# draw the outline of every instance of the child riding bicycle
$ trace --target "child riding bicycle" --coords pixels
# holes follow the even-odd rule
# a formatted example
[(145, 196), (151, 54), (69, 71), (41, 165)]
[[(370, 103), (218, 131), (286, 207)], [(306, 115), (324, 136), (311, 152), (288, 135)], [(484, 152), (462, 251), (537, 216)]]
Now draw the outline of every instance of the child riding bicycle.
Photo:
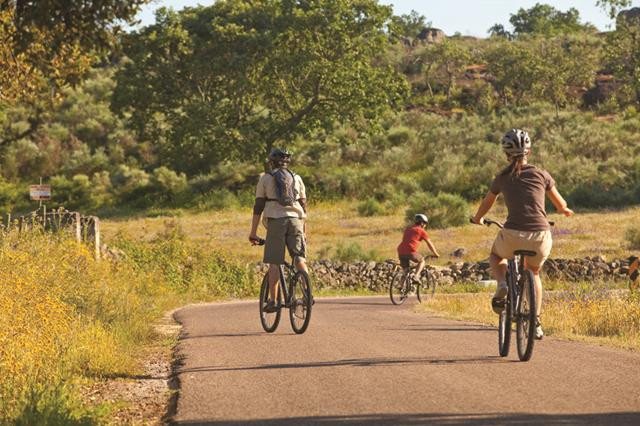
[(408, 274), (412, 262), (417, 264), (416, 272), (413, 277), (414, 282), (419, 283), (419, 279), (425, 264), (423, 256), (418, 253), (418, 248), (421, 241), (425, 241), (427, 245), (435, 257), (439, 257), (439, 255), (434, 244), (433, 244), (425, 230), (428, 225), (428, 219), (426, 215), (422, 214), (416, 214), (414, 218), (414, 224), (405, 228), (402, 240), (397, 249), (400, 264), (404, 271)]
[[(555, 182), (548, 172), (528, 163), (528, 157), (531, 151), (531, 141), (527, 132), (519, 129), (512, 129), (500, 140), (503, 150), (510, 164), (496, 176), (489, 190), (472, 221), (478, 224), (483, 224), (483, 217), (491, 209), (499, 194), (503, 194), (508, 211), (508, 217), (503, 229), (499, 232), (491, 250), (490, 261), (492, 273), (498, 284), (496, 292), (492, 300), (492, 307), (497, 314), (504, 310), (504, 301), (508, 293), (506, 279), (507, 259), (514, 257), (514, 251), (522, 249), (536, 252), (536, 256), (525, 258), (525, 268), (531, 271), (534, 276), (537, 310), (538, 316), (541, 311), (542, 297), (542, 285), (539, 273), (543, 264), (550, 254), (552, 243), (550, 228), (545, 208), (545, 193), (558, 211), (568, 217), (574, 214), (556, 188)], [(536, 338), (541, 339), (544, 334), (538, 317), (536, 328)]]

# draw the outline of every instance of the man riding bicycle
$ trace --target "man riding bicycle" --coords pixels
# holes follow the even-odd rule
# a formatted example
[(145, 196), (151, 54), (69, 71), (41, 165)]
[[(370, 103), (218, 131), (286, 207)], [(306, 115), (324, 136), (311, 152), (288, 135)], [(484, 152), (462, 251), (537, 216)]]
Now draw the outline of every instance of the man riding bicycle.
[(276, 303), (278, 296), (279, 266), (285, 262), (285, 246), (293, 258), (296, 269), (307, 272), (306, 259), (305, 221), (306, 215), (306, 191), (302, 178), (289, 170), (291, 153), (285, 149), (275, 148), (270, 153), (268, 158), (271, 171), (262, 175), (257, 185), (249, 240), (253, 245), (261, 239), (257, 235), (258, 226), (264, 213), (264, 221), (267, 231), (264, 251), (263, 262), (269, 264), (269, 288), (270, 300), (265, 308), (265, 312), (275, 312), (279, 308)]
[[(499, 285), (492, 300), (492, 307), (497, 314), (504, 310), (504, 300), (508, 293), (506, 279), (507, 259), (512, 258), (515, 250), (525, 250), (536, 251), (536, 256), (525, 258), (525, 268), (531, 271), (534, 277), (537, 311), (539, 316), (541, 311), (542, 297), (542, 285), (539, 273), (544, 262), (550, 254), (552, 243), (550, 228), (545, 208), (545, 193), (557, 210), (566, 216), (570, 216), (574, 214), (556, 188), (555, 182), (548, 172), (528, 163), (528, 157), (531, 151), (531, 141), (527, 132), (519, 129), (511, 129), (501, 140), (502, 148), (510, 164), (496, 176), (489, 191), (480, 205), (476, 214), (472, 220), (478, 224), (483, 224), (483, 217), (491, 209), (499, 194), (503, 194), (508, 211), (508, 217), (503, 229), (499, 232), (491, 250), (490, 261), (492, 273)], [(541, 339), (544, 334), (538, 317), (536, 328), (536, 338)]]
[(425, 230), (428, 225), (428, 219), (426, 215), (422, 214), (416, 214), (414, 218), (414, 224), (405, 228), (402, 241), (397, 248), (398, 255), (401, 266), (407, 274), (408, 273), (412, 262), (417, 264), (416, 272), (413, 277), (414, 282), (418, 283), (423, 269), (425, 265), (425, 260), (418, 252), (420, 241), (425, 241), (427, 245), (435, 257), (439, 257), (437, 250)]

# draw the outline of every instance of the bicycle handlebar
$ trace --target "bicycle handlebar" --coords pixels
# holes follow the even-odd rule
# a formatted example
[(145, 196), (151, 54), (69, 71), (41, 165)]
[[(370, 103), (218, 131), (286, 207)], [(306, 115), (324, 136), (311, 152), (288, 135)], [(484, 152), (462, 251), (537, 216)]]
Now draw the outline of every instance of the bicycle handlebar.
[(257, 246), (261, 246), (265, 244), (266, 240), (261, 238), (256, 238), (258, 239), (251, 239), (251, 241), (252, 245)]

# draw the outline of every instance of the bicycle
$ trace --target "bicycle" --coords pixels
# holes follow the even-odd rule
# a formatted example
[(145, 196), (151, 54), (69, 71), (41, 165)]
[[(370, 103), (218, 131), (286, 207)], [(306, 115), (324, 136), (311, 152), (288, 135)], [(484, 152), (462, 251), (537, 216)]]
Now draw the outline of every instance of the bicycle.
[[(504, 357), (508, 356), (510, 346), (512, 323), (515, 318), (518, 356), (521, 361), (529, 361), (532, 355), (535, 339), (535, 332), (537, 323), (536, 296), (534, 285), (534, 277), (532, 272), (524, 268), (525, 256), (535, 256), (537, 252), (528, 250), (514, 250), (514, 257), (508, 260), (506, 279), (507, 283), (507, 295), (504, 308), (499, 315), (498, 340), (498, 347), (500, 356)], [(483, 223), (487, 226), (496, 225), (501, 229), (505, 228), (501, 223), (485, 218)], [(554, 222), (548, 222), (553, 226)]]
[[(269, 300), (269, 273), (267, 272), (262, 281), (259, 299), (259, 306), (260, 318), (263, 329), (269, 333), (274, 332), (278, 327), (281, 317), (281, 311), (283, 306), (289, 309), (289, 315), (292, 328), (296, 334), (301, 334), (305, 332), (308, 327), (310, 320), (314, 302), (311, 287), (311, 281), (308, 273), (302, 270), (296, 271), (293, 264), (286, 262), (282, 265), (279, 265), (279, 277), (276, 306), (277, 308), (275, 312), (266, 312), (265, 309)], [(254, 240), (254, 245), (265, 245), (265, 240), (263, 239)], [(287, 286), (287, 277), (289, 285)]]
[[(400, 268), (395, 272), (389, 287), (389, 291), (391, 302), (395, 305), (400, 305), (404, 303), (408, 297), (414, 290), (414, 285), (417, 299), (419, 303), (422, 303), (423, 295), (425, 300), (433, 297), (436, 289), (437, 283), (432, 274), (425, 268), (422, 272), (419, 283), (414, 283), (413, 278), (415, 272), (416, 266), (412, 266), (406, 270)], [(425, 291), (421, 294), (421, 288), (423, 284), (423, 279), (426, 286)], [(434, 258), (436, 256), (426, 256), (425, 259)]]

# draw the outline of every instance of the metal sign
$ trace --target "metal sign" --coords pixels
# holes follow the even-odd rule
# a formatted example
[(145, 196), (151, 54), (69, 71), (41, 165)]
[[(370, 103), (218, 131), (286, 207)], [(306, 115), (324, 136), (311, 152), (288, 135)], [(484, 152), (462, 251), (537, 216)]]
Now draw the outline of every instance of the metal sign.
[(31, 200), (38, 201), (45, 201), (51, 199), (51, 185), (30, 185), (29, 190), (30, 188), (30, 196)]

